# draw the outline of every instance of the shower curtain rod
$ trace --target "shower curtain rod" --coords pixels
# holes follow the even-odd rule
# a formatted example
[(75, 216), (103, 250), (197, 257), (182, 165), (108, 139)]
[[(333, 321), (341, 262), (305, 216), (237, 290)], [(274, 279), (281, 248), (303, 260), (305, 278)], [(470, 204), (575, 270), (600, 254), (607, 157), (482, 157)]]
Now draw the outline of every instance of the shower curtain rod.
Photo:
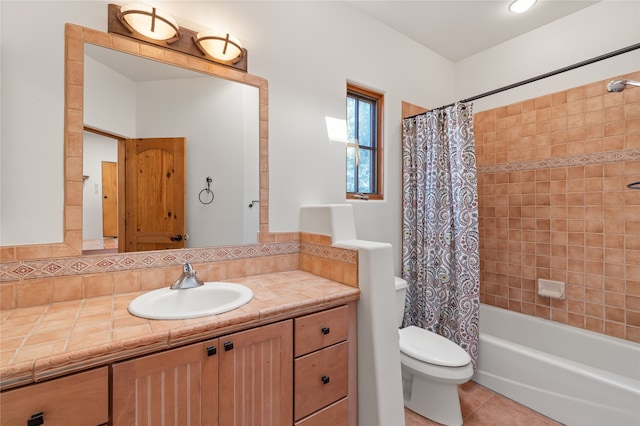
[[(640, 43), (639, 43), (617, 50), (568, 66), (543, 74), (515, 83), (459, 101), (462, 103), (466, 103), (502, 92), (540, 80), (549, 77), (572, 70), (623, 54), (640, 48)], [(431, 110), (429, 111), (440, 110), (455, 105), (455, 103), (451, 103)], [(409, 119), (413, 118), (426, 113), (422, 113), (407, 117)]]

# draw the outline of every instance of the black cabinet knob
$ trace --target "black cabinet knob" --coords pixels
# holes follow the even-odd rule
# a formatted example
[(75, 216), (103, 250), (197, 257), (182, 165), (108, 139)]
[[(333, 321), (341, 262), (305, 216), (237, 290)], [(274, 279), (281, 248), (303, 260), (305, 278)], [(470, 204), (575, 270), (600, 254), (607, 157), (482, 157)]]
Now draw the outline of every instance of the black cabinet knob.
[(39, 426), (44, 424), (44, 413), (42, 412), (38, 412), (40, 413), (33, 414), (30, 419), (27, 420), (27, 426)]
[(228, 341), (223, 344), (225, 351), (228, 351), (233, 349), (233, 347), (234, 347), (232, 342)]
[(322, 334), (326, 335), (330, 333), (330, 328), (328, 327), (322, 327), (321, 330)]
[(206, 348), (207, 350), (207, 355), (210, 356), (216, 355), (217, 351), (216, 347), (215, 346), (211, 346)]
[(328, 376), (322, 376), (321, 381), (322, 379), (323, 384), (328, 384), (330, 381), (330, 377)]

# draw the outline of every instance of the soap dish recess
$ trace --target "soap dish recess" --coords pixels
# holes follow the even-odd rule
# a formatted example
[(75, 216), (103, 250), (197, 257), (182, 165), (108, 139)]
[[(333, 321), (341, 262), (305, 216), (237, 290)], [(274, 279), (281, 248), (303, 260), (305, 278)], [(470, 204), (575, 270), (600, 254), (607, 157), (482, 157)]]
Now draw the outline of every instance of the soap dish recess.
[(544, 279), (538, 279), (538, 295), (544, 297), (548, 297), (556, 299), (565, 299), (565, 283), (563, 282)]

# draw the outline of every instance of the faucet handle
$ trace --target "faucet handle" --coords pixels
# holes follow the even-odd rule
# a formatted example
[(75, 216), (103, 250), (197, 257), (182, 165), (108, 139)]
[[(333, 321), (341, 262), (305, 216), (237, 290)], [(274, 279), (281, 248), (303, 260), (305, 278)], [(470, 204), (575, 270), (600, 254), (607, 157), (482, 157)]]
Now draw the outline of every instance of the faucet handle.
[(196, 273), (191, 264), (187, 262), (183, 266), (183, 272), (181, 276), (171, 285), (170, 289), (187, 289), (197, 287), (205, 284), (196, 276)]
[(191, 276), (195, 275), (195, 272), (191, 264), (187, 262), (183, 264), (183, 273), (186, 275)]

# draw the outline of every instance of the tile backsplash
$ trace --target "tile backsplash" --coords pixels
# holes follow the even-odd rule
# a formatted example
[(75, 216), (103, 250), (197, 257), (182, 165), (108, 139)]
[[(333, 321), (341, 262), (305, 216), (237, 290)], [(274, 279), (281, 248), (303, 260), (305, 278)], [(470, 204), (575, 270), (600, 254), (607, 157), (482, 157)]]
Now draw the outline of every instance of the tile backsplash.
[(330, 238), (303, 234), (294, 232), (279, 235), (278, 242), (235, 246), (98, 255), (75, 257), (63, 257), (7, 262), (0, 263), (0, 310), (6, 310), (129, 292), (154, 289), (169, 285), (180, 275), (183, 262), (193, 263), (199, 277), (206, 281), (225, 280), (252, 275), (299, 270), (304, 270), (357, 288), (357, 251), (330, 247)]
[[(640, 191), (629, 189), (626, 184), (640, 180), (640, 89), (631, 87), (619, 93), (605, 92), (607, 80), (477, 113), (474, 118), (478, 173), (481, 274), (481, 302), (633, 341), (640, 342)], [(553, 300), (537, 295), (536, 282), (539, 277), (566, 282), (566, 300)], [(640, 71), (623, 77), (640, 80)]]

